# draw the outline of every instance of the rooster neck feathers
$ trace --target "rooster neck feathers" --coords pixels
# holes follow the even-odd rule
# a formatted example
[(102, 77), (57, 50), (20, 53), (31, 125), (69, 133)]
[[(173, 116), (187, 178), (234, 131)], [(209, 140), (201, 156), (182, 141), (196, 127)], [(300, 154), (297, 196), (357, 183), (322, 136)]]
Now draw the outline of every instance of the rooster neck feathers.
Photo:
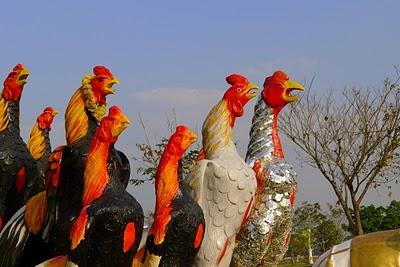
[(230, 147), (230, 146), (234, 147), (232, 128), (232, 117), (227, 105), (227, 101), (224, 99), (222, 99), (211, 109), (206, 118), (202, 128), (203, 142), (203, 146), (205, 153), (205, 157), (210, 160), (215, 154), (215, 153), (223, 148)]
[(7, 129), (9, 121), (8, 114), (8, 103), (10, 102), (6, 101), (3, 97), (0, 97), (0, 132), (2, 132)]
[(268, 160), (272, 159), (274, 150), (274, 144), (272, 141), (272, 136), (274, 131), (273, 127), (274, 119), (274, 110), (266, 105), (262, 97), (260, 96), (254, 108), (254, 113), (252, 121), (252, 126), (250, 131), (249, 142), (246, 157), (246, 161), (251, 167), (257, 158), (258, 159)]
[(38, 123), (35, 123), (32, 129), (28, 143), (28, 149), (35, 160), (38, 160), (45, 156), (50, 154), (51, 152), (51, 148), (49, 140), (49, 129), (40, 129), (38, 125)]
[(160, 164), (157, 171), (156, 176), (156, 184), (155, 188), (156, 192), (156, 211), (162, 206), (170, 204), (180, 190), (179, 190), (178, 167), (178, 162), (180, 157), (169, 152), (167, 147), (167, 149), (160, 159)]
[(75, 143), (87, 134), (89, 125), (88, 123), (89, 119), (94, 119), (98, 124), (104, 116), (106, 111), (106, 104), (102, 105), (96, 104), (95, 99), (93, 95), (92, 88), (90, 84), (90, 80), (95, 76), (89, 74), (84, 77), (82, 81), (82, 85), (74, 94), (71, 98), (66, 111), (65, 118), (66, 137), (68, 145)]
[(13, 132), (14, 134), (18, 135), (20, 134), (19, 123), (19, 102), (12, 101), (8, 101), (1, 97), (0, 100), (0, 132), (2, 132), (8, 129), (8, 130)]
[(94, 200), (101, 196), (109, 181), (109, 176), (108, 171), (107, 160), (109, 155), (109, 151), (110, 143), (100, 141), (96, 136), (93, 140), (86, 160), (84, 176), (84, 180), (83, 199), (82, 201), (83, 207), (89, 204)]

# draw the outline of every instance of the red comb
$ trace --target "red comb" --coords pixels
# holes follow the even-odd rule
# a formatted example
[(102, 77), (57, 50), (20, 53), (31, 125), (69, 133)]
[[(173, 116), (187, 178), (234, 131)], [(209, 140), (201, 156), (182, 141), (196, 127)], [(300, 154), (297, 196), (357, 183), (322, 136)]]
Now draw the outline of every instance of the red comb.
[(289, 79), (288, 75), (284, 72), (280, 70), (276, 71), (275, 71), (273, 75), (273, 78), (279, 80), (287, 80)]
[(96, 76), (101, 75), (105, 75), (111, 77), (113, 76), (110, 70), (104, 66), (95, 66), (93, 69), (93, 71)]
[(54, 109), (51, 107), (46, 107), (43, 112), (43, 113), (48, 112), (53, 112)]
[(26, 68), (24, 66), (23, 64), (17, 64), (13, 69), (13, 71), (21, 71)]
[(239, 74), (233, 74), (227, 77), (226, 78), (227, 83), (231, 85), (233, 85), (237, 83), (247, 84), (248, 83), (248, 79), (245, 77)]
[(113, 106), (109, 108), (109, 112), (108, 117), (114, 117), (122, 113), (121, 109), (117, 106)]
[(186, 126), (182, 125), (178, 125), (176, 129), (176, 132), (179, 133), (183, 133), (189, 130), (188, 129)]

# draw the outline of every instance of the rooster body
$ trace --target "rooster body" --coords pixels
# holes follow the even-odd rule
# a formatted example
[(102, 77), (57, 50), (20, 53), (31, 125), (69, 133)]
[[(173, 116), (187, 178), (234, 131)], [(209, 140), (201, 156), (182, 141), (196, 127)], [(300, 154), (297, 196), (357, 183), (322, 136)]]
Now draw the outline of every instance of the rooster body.
[(287, 103), (295, 101), (297, 97), (288, 95), (292, 89), (304, 90), (302, 86), (296, 82), (290, 81), (285, 73), (278, 71), (266, 79), (263, 92), (256, 105), (254, 114), (246, 160), (247, 164), (253, 167), (257, 178), (257, 189), (253, 207), (249, 217), (239, 235), (231, 266), (267, 266), (279, 263), (286, 251), (289, 243), (293, 214), (293, 208), (296, 190), (296, 174), (291, 165), (286, 164), (278, 135), (277, 120), (279, 112)]
[(258, 88), (241, 75), (234, 74), (227, 77), (227, 81), (231, 86), (226, 92), (223, 99), (209, 112), (202, 129), (204, 158), (195, 165), (190, 177), (190, 185), (192, 189), (194, 198), (202, 208), (204, 213), (206, 228), (203, 243), (195, 259), (195, 266), (229, 266), (235, 242), (235, 237), (239, 230), (242, 223), (246, 217), (255, 192), (256, 184), (254, 173), (245, 163), (237, 152), (233, 139), (232, 129), (236, 118), (242, 116), (244, 112), (244, 105), (255, 95), (253, 90)]
[(84, 180), (80, 214), (73, 222), (69, 235), (71, 242), (71, 251), (68, 257), (68, 261), (81, 267), (90, 266), (130, 266), (139, 245), (143, 226), (143, 211), (138, 202), (128, 193), (118, 177), (118, 171), (111, 167), (112, 163), (109, 159), (110, 144), (115, 142), (118, 136), (129, 124), (128, 118), (116, 107), (111, 107), (109, 115), (102, 120), (91, 143), (85, 165)]
[(8, 76), (4, 82), (4, 88), (0, 97), (0, 230), (16, 211), (23, 206), (30, 197), (44, 189), (44, 180), (41, 179), (35, 162), (20, 134), (19, 122), (20, 110), (19, 101), (22, 93), (23, 87), (29, 74), (22, 64), (18, 64)]
[(171, 136), (160, 160), (156, 175), (156, 205), (153, 224), (151, 227), (147, 238), (144, 265), (147, 267), (163, 266), (168, 267), (180, 267), (191, 266), (202, 242), (205, 226), (204, 218), (202, 209), (191, 197), (189, 189), (183, 181), (178, 178), (179, 161), (185, 151), (196, 139), (196, 135), (190, 131), (184, 126), (178, 126), (176, 132)]

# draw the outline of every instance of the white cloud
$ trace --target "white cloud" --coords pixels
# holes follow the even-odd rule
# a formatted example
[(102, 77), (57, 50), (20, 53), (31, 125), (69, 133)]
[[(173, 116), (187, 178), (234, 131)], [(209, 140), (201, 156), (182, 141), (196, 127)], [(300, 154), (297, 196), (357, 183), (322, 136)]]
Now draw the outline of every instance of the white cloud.
[(180, 87), (165, 87), (161, 88), (139, 91), (132, 94), (132, 97), (134, 97), (135, 101), (143, 105), (156, 105), (159, 107), (188, 108), (192, 108), (196, 109), (201, 108), (202, 110), (204, 106), (210, 107), (218, 101), (223, 95), (224, 91), (205, 89), (196, 89)]

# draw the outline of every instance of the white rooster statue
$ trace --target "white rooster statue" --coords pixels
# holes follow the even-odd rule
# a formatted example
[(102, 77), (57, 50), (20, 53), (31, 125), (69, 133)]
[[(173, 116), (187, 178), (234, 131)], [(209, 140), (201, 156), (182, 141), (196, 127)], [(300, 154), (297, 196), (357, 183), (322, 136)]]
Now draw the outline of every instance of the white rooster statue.
[(231, 86), (225, 93), (223, 98), (211, 109), (206, 118), (202, 128), (203, 159), (199, 160), (194, 167), (190, 175), (189, 181), (194, 199), (198, 202), (204, 211), (205, 223), (206, 228), (202, 245), (195, 259), (195, 266), (209, 267), (216, 266), (229, 266), (235, 243), (235, 238), (250, 209), (256, 188), (256, 181), (254, 173), (239, 155), (234, 142), (232, 129), (236, 118), (244, 115), (244, 105), (255, 96), (258, 88), (244, 77), (237, 74), (232, 74), (225, 79)]

